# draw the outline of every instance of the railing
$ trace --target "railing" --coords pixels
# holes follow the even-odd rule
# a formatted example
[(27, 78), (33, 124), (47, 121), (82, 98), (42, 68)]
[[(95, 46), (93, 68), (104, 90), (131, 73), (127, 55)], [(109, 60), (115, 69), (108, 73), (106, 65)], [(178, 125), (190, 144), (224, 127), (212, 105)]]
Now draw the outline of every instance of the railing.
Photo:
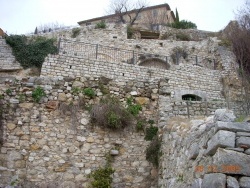
[(66, 54), (70, 56), (82, 57), (89, 59), (95, 59), (110, 62), (120, 62), (132, 64), (136, 64), (138, 65), (147, 59), (159, 59), (168, 64), (172, 64), (179, 65), (182, 59), (193, 64), (194, 65), (207, 68), (216, 70), (217, 64), (215, 59), (213, 58), (194, 55), (190, 55), (177, 52), (171, 55), (163, 55), (143, 53), (133, 50), (127, 50), (119, 48), (111, 47), (106, 46), (98, 44), (92, 44), (83, 42), (79, 42), (65, 39), (59, 39), (58, 48), (58, 52), (61, 54)]

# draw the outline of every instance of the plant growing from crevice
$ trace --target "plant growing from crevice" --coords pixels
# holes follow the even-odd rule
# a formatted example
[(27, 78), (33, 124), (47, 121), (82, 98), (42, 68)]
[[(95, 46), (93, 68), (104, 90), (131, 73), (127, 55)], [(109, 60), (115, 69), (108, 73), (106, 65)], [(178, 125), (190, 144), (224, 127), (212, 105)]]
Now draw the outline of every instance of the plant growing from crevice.
[(154, 137), (156, 136), (158, 131), (158, 127), (157, 127), (150, 125), (150, 127), (147, 127), (146, 130), (144, 139), (148, 141), (153, 140)]
[(131, 26), (127, 26), (127, 37), (128, 39), (132, 39), (133, 35), (135, 31), (133, 27)]
[(116, 171), (112, 168), (111, 163), (113, 161), (113, 157), (109, 154), (107, 154), (105, 155), (106, 159), (106, 163), (104, 167), (100, 167), (94, 171), (89, 174), (88, 177), (92, 179), (91, 180), (90, 184), (92, 188), (111, 188), (111, 185), (113, 178), (110, 176)]
[(74, 38), (76, 38), (80, 33), (81, 29), (79, 28), (73, 28), (72, 31), (71, 37)]
[(101, 20), (103, 21), (98, 22), (95, 27), (95, 28), (104, 29), (107, 27), (105, 21)]
[(91, 111), (90, 110), (91, 118), (92, 122), (99, 126), (104, 127), (106, 127), (115, 130), (127, 127), (130, 123), (132, 119), (131, 115), (130, 114), (117, 98), (116, 98), (108, 96), (101, 100), (99, 104), (93, 105)]
[(91, 98), (94, 98), (95, 94), (94, 90), (91, 88), (87, 88), (83, 89), (83, 94)]
[(127, 102), (126, 100), (127, 104), (127, 108), (128, 112), (132, 114), (133, 116), (137, 116), (142, 109), (142, 106), (138, 104), (133, 104), (133, 98), (127, 98)]
[(6, 89), (5, 93), (8, 95), (11, 95), (12, 91), (11, 89)]
[(161, 140), (157, 135), (155, 136), (154, 137), (154, 138), (150, 143), (146, 150), (146, 160), (153, 164), (157, 169), (159, 166), (159, 160), (161, 153)]
[(39, 86), (33, 90), (32, 93), (32, 97), (34, 100), (34, 101), (38, 103), (41, 99), (41, 98), (46, 96), (46, 94), (44, 90), (44, 89)]
[(81, 89), (77, 87), (73, 87), (72, 90), (72, 94), (75, 95), (79, 95), (77, 94), (81, 93)]

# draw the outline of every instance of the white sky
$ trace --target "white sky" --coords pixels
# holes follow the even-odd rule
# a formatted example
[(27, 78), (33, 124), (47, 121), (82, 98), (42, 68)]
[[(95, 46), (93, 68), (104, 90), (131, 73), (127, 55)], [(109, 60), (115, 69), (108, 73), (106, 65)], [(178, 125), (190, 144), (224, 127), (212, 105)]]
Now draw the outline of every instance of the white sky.
[[(57, 22), (66, 26), (77, 25), (77, 22), (88, 19), (105, 15), (105, 11), (109, 3), (109, 0), (35, 0), (0, 0), (0, 27), (9, 34), (24, 34), (30, 32), (34, 32), (35, 28), (43, 24)], [(178, 9), (180, 20), (185, 19), (194, 22), (200, 30), (217, 31), (224, 28), (229, 22), (235, 18), (235, 11), (244, 5), (245, 0), (148, 0), (150, 5), (154, 5), (168, 3), (174, 12), (176, 7)]]

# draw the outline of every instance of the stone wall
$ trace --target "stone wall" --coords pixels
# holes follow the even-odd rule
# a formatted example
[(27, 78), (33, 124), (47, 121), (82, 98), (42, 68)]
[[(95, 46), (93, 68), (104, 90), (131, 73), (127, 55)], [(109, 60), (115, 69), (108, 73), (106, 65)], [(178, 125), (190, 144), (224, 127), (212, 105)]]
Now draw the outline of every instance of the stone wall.
[(4, 72), (13, 71), (17, 71), (21, 69), (23, 69), (22, 68), (18, 62), (16, 61), (14, 56), (13, 56), (11, 47), (8, 45), (6, 43), (5, 39), (0, 36), (0, 70), (1, 72), (6, 71)]
[(190, 121), (179, 117), (171, 118), (163, 128), (162, 135), (162, 152), (161, 161), (162, 166), (159, 181), (159, 187), (177, 188), (188, 187), (193, 188), (200, 187), (204, 188), (211, 187), (249, 187), (250, 181), (250, 173), (248, 165), (250, 161), (249, 145), (250, 125), (249, 123), (241, 123), (231, 122), (235, 117), (225, 110), (219, 110), (215, 112), (215, 116), (204, 119), (194, 119)]
[(181, 90), (199, 90), (205, 92), (207, 100), (216, 99), (224, 99), (221, 95), (220, 71), (214, 70), (209, 70), (198, 66), (188, 65), (181, 64), (181, 65), (172, 66), (171, 70), (167, 70), (150, 67), (146, 67), (123, 63), (107, 62), (96, 61), (62, 55), (50, 55), (45, 61), (42, 68), (41, 76), (66, 76), (70, 77), (93, 76), (104, 76), (109, 78), (118, 80), (123, 81), (134, 80), (156, 80), (165, 79), (169, 80), (168, 83), (168, 87), (166, 92), (173, 92), (178, 89)]
[[(141, 98), (147, 99), (145, 105), (143, 102), (141, 115), (148, 119), (152, 119), (156, 122), (158, 114), (157, 107), (158, 106), (157, 99), (158, 97), (157, 86), (154, 82), (115, 82), (109, 79), (93, 78), (79, 78), (75, 80), (67, 78), (32, 78), (12, 79), (7, 79), (2, 82), (1, 89), (3, 117), (4, 135), (4, 140), (0, 154), (0, 187), (8, 185), (16, 179), (20, 180), (18, 184), (24, 187), (80, 187), (86, 187), (90, 180), (87, 175), (94, 170), (105, 165), (106, 161), (106, 155), (113, 148), (119, 148), (119, 155), (114, 157), (112, 165), (115, 170), (113, 177), (113, 187), (156, 187), (157, 177), (151, 175), (152, 166), (145, 159), (145, 150), (149, 142), (144, 140), (144, 133), (136, 130), (133, 123), (127, 128), (121, 131), (114, 131), (94, 126), (90, 122), (90, 113), (84, 108), (90, 105), (96, 104), (102, 98), (104, 94), (100, 88), (105, 87), (111, 94), (116, 96), (125, 104), (127, 98), (132, 97), (136, 100)], [(38, 85), (44, 88), (46, 95), (39, 103), (35, 103), (32, 97), (32, 93)], [(87, 88), (85, 87), (93, 88), (97, 96), (93, 99), (74, 92), (77, 88)], [(81, 104), (78, 98), (82, 98)]]

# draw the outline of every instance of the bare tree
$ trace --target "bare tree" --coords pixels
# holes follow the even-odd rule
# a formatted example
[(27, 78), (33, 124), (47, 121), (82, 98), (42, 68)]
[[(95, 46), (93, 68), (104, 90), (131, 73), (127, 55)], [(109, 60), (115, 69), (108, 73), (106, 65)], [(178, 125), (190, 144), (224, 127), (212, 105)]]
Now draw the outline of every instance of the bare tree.
[(107, 12), (107, 13), (111, 14), (115, 14), (115, 16), (116, 22), (127, 23), (130, 25), (133, 25), (137, 19), (141, 11), (147, 6), (147, 2), (142, 0), (138, 0), (134, 3), (130, 0), (110, 0), (109, 8)]
[(230, 41), (232, 45), (232, 49), (236, 57), (236, 60), (239, 66), (239, 76), (241, 77), (242, 83), (242, 98), (244, 102), (246, 115), (250, 113), (250, 2), (246, 0), (246, 3), (244, 7), (239, 10), (236, 16), (237, 18), (237, 22), (231, 22), (231, 24), (229, 28), (227, 28), (226, 35), (227, 37)]
[(39, 26), (35, 28), (37, 28), (37, 32), (39, 33), (44, 32), (42, 33), (50, 32), (55, 30), (59, 30), (64, 28), (66, 27), (62, 24), (57, 23), (59, 22), (52, 22), (50, 23), (42, 24)]

